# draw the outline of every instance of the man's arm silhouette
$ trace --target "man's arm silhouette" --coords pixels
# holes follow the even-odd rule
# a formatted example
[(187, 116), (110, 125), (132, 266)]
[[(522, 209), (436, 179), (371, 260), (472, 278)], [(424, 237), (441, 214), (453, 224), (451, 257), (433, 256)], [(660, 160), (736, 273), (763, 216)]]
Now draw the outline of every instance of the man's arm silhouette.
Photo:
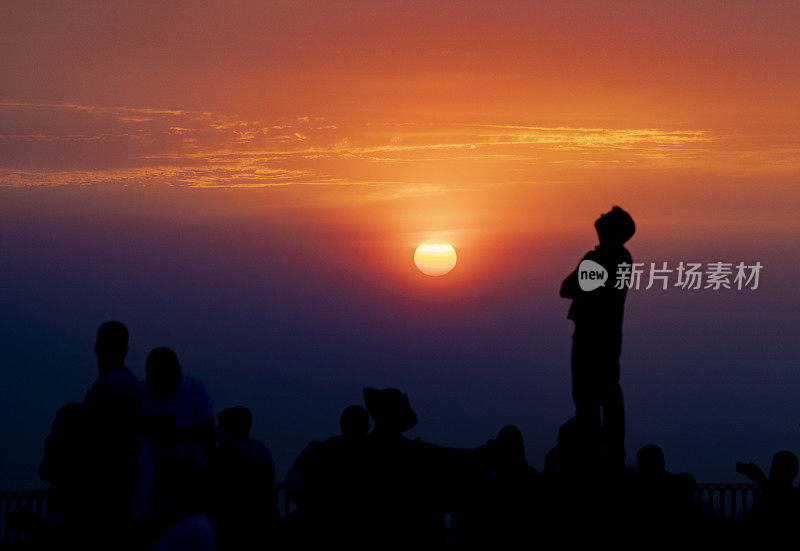
[(762, 486), (768, 483), (768, 479), (760, 467), (753, 463), (736, 462), (736, 472), (747, 476), (752, 481)]

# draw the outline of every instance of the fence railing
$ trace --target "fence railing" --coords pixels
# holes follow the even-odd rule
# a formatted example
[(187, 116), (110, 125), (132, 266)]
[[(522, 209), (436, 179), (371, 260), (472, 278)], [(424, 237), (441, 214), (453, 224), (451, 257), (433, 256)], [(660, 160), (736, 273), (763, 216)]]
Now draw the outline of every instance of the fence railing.
[(724, 520), (739, 521), (746, 519), (752, 512), (759, 491), (757, 484), (745, 483), (697, 483), (696, 488), (695, 499), (700, 507), (704, 510), (711, 513), (717, 518)]
[[(31, 526), (33, 521), (46, 517), (48, 509), (48, 495), (46, 490), (38, 491), (0, 491), (0, 544), (20, 542), (24, 541), (26, 531)], [(701, 509), (724, 521), (739, 522), (749, 517), (758, 495), (758, 486), (754, 484), (720, 483), (697, 483), (695, 498)], [(284, 519), (293, 511), (293, 504), (283, 483), (276, 486), (279, 508)]]
[(32, 522), (46, 517), (47, 513), (48, 498), (46, 490), (40, 491), (6, 491), (0, 492), (0, 543), (18, 542), (24, 540), (25, 534), (30, 528)]

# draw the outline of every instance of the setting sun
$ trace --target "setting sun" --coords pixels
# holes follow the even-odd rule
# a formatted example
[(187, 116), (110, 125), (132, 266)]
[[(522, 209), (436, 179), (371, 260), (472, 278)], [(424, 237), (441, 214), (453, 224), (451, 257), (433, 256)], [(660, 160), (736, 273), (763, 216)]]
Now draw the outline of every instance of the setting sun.
[(449, 243), (436, 241), (428, 241), (419, 245), (414, 254), (414, 262), (421, 272), (427, 275), (434, 276), (440, 276), (446, 274), (451, 271), (456, 264), (457, 260), (457, 256), (454, 248)]

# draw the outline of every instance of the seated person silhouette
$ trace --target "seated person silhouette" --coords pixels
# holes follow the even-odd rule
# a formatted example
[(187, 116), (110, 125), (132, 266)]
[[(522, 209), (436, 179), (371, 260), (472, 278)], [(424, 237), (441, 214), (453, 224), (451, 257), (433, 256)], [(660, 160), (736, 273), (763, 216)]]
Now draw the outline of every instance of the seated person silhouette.
[(642, 447), (636, 454), (637, 470), (630, 479), (627, 503), (632, 529), (642, 541), (652, 533), (662, 533), (661, 542), (657, 544), (657, 548), (668, 548), (673, 549), (679, 546), (679, 540), (684, 537), (695, 512), (694, 496), (696, 487), (694, 477), (688, 473), (673, 474), (667, 471), (664, 453), (659, 446), (651, 444)]
[(368, 449), (367, 478), (371, 482), (365, 488), (365, 529), (376, 547), (382, 547), (391, 541), (417, 547), (430, 541), (434, 528), (429, 491), (433, 488), (424, 481), (436, 470), (423, 448), (416, 446), (416, 442), (402, 434), (417, 425), (418, 419), (409, 402), (407, 395), (394, 388), (381, 389), (365, 388), (363, 392), (366, 408), (374, 422), (374, 429), (368, 436)]
[(183, 550), (202, 551), (215, 551), (217, 547), (211, 522), (206, 514), (208, 498), (207, 491), (207, 474), (202, 463), (190, 458), (182, 458), (169, 463), (166, 468), (163, 491), (166, 497), (160, 520), (164, 527), (155, 534), (156, 538), (149, 547), (149, 551), (179, 551)]
[(44, 445), (45, 455), (39, 469), (39, 476), (42, 481), (50, 484), (47, 505), (47, 518), (52, 528), (50, 535), (53, 541), (52, 548), (56, 547), (55, 543), (77, 546), (85, 541), (85, 532), (94, 520), (92, 512), (94, 494), (86, 488), (87, 481), (91, 480), (94, 473), (91, 467), (91, 459), (94, 442), (85, 406), (77, 403), (69, 403), (58, 411)]
[(410, 440), (403, 433), (414, 427), (418, 421), (406, 394), (395, 388), (380, 389), (364, 388), (363, 393), (366, 408), (374, 422), (374, 429), (367, 436), (367, 455), (364, 491), (365, 495), (364, 525), (373, 544), (371, 548), (379, 548), (388, 546), (418, 548), (442, 543), (444, 539), (444, 513), (460, 508), (459, 502), (468, 476), (482, 450), (459, 449), (440, 446), (416, 439)]
[(581, 485), (598, 478), (600, 474), (599, 429), (584, 418), (573, 417), (569, 419), (559, 428), (557, 443), (545, 456), (544, 473), (548, 478), (572, 485)]
[(365, 475), (368, 469), (367, 434), (370, 428), (369, 415), (363, 407), (352, 404), (343, 411), (339, 423), (341, 434), (320, 442), (311, 442), (301, 453), (295, 461), (292, 472), (287, 477), (288, 491), (299, 506), (297, 520), (304, 525), (301, 531), (306, 544), (330, 542), (334, 541), (344, 545), (353, 546), (362, 544), (364, 510), (366, 503), (366, 489), (369, 481)]
[(510, 549), (536, 546), (537, 531), (544, 528), (538, 524), (541, 516), (535, 507), (539, 481), (537, 471), (527, 463), (522, 434), (515, 425), (507, 425), (500, 430), (496, 438), (476, 450), (477, 468), (476, 476), (469, 476), (461, 484), (464, 488), (464, 508), (456, 511), (458, 528), (456, 545), (480, 549)]
[(600, 427), (583, 417), (569, 418), (559, 429), (557, 443), (547, 454), (541, 479), (541, 492), (544, 505), (542, 513), (551, 529), (545, 537), (549, 540), (544, 547), (558, 549), (583, 549), (597, 545), (598, 532), (609, 533), (607, 525), (615, 510), (613, 499), (614, 492), (609, 491), (616, 483), (618, 477), (609, 476), (604, 466), (600, 442)]
[(204, 455), (214, 444), (213, 408), (211, 398), (199, 380), (181, 373), (181, 366), (176, 355), (171, 349), (162, 347), (151, 350), (146, 361), (146, 380), (141, 384), (145, 435), (151, 447), (157, 465), (164, 459), (192, 458), (204, 462)]
[(603, 441), (609, 462), (624, 465), (625, 422), (622, 390), (619, 382), (623, 313), (628, 284), (617, 285), (618, 266), (623, 263), (632, 263), (632, 257), (623, 245), (634, 235), (635, 225), (630, 215), (616, 205), (612, 210), (600, 216), (594, 223), (600, 244), (584, 255), (582, 261), (589, 260), (601, 265), (608, 275), (604, 285), (587, 291), (581, 290), (579, 266), (562, 282), (560, 297), (573, 299), (567, 317), (575, 323), (571, 356), (572, 392), (576, 410), (576, 416), (602, 428)]
[(233, 549), (266, 548), (274, 538), (278, 521), (277, 498), (275, 492), (275, 468), (273, 458), (265, 445), (250, 436), (253, 418), (249, 408), (237, 406), (219, 412), (217, 429), (218, 447), (209, 454), (208, 469), (212, 492), (212, 519), (219, 549)]

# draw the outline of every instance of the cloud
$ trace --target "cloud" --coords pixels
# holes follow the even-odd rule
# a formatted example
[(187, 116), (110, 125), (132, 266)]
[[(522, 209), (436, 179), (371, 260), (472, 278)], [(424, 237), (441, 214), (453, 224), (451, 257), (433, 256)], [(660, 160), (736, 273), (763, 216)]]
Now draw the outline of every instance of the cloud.
[[(431, 192), (449, 184), (437, 181), (428, 174), (460, 173), (463, 181), (523, 182), (526, 174), (588, 168), (614, 170), (634, 168), (728, 172), (800, 172), (800, 150), (778, 142), (768, 144), (758, 137), (719, 135), (705, 129), (615, 128), (473, 123), (421, 124), (406, 121), (361, 123), (329, 120), (309, 115), (277, 120), (246, 119), (231, 113), (166, 108), (104, 106), (64, 103), (0, 102), (0, 115), (16, 133), (0, 134), (0, 142), (9, 145), (7, 154), (0, 153), (0, 186), (119, 185), (210, 187), (313, 185), (341, 185), (348, 183), (372, 187), (382, 185), (407, 191), (385, 192), (385, 197)], [(53, 117), (41, 117), (41, 110), (51, 110)]]

